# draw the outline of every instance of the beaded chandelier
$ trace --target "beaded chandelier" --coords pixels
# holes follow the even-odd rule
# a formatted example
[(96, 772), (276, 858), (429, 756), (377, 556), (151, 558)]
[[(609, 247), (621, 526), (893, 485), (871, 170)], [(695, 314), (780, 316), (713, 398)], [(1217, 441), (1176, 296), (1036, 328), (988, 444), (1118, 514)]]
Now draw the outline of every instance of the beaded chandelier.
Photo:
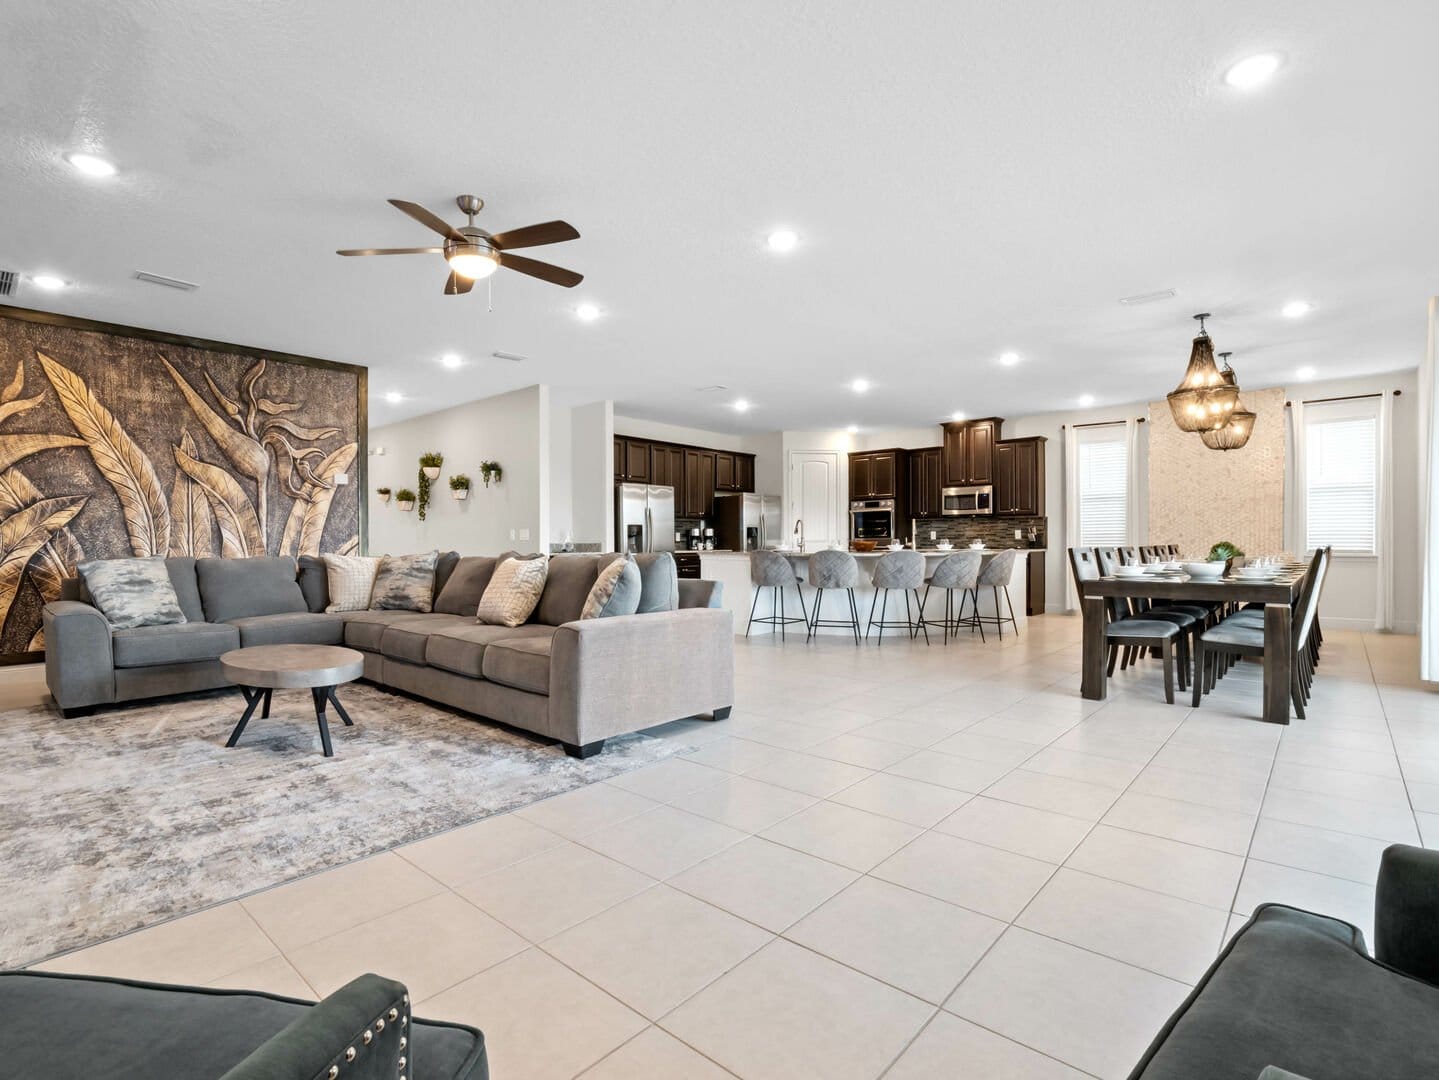
[(1200, 331), (1193, 341), (1190, 360), (1184, 376), (1178, 387), (1166, 396), (1178, 429), (1191, 433), (1209, 431), (1224, 427), (1238, 403), (1239, 389), (1231, 371), (1223, 374), (1215, 364), (1212, 342), (1204, 328), (1204, 320), (1210, 317), (1208, 312), (1193, 316), (1200, 324)]

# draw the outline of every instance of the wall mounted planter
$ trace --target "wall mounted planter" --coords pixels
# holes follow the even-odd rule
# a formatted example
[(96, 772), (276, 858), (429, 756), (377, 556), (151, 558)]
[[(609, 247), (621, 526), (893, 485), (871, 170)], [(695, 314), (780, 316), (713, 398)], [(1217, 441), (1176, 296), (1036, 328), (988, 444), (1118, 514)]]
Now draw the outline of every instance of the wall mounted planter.
[(425, 466), (421, 468), (426, 478), (432, 481), (438, 478), (440, 471), (440, 466)]
[(415, 503), (411, 500), (399, 500), (396, 505), (399, 510), (405, 512), (413, 511)]

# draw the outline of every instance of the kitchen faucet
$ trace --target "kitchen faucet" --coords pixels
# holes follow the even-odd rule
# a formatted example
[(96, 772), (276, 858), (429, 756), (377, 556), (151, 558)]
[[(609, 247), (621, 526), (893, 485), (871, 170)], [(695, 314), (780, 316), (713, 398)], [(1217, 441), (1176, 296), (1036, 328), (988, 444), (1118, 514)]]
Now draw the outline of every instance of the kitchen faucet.
[(802, 519), (797, 518), (795, 522), (793, 533), (798, 551), (803, 552), (804, 548), (804, 529)]

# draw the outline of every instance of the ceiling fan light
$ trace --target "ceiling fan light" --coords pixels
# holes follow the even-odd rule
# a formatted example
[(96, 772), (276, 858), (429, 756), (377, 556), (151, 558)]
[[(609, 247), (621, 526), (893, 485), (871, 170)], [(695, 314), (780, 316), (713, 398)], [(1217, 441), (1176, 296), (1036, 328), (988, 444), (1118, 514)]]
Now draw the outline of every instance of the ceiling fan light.
[(471, 280), (478, 280), (491, 276), (498, 268), (498, 263), (493, 254), (462, 249), (446, 255), (450, 268), (458, 275)]

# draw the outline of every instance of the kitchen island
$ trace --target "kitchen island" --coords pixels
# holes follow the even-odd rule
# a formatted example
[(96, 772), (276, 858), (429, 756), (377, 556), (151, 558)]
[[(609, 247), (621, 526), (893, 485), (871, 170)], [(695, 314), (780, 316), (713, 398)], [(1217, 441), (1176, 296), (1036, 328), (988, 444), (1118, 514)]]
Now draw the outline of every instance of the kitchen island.
[[(722, 604), (734, 614), (736, 634), (744, 635), (755, 593), (750, 581), (749, 554), (742, 552), (700, 551), (701, 577), (723, 582)], [(859, 565), (859, 580), (854, 593), (864, 636), (875, 591), (869, 579), (874, 565), (888, 550), (852, 552)], [(1044, 550), (1020, 548), (1008, 586), (1015, 619), (1022, 634), (1026, 623), (1025, 602), (1028, 559), (1032, 554), (1043, 560)], [(801, 581), (806, 608), (812, 612), (815, 591), (808, 583), (808, 552), (779, 551), (796, 569)], [(825, 599), (824, 619), (842, 619), (848, 615), (842, 592), (836, 597), (831, 589)], [(925, 609), (926, 618), (938, 625), (944, 612), (944, 592), (932, 590)], [(919, 552), (925, 556), (927, 577), (941, 560), (961, 549), (941, 550), (931, 547), (920, 547)], [(764, 588), (753, 612), (756, 618), (772, 615), (772, 590)], [(891, 594), (887, 619), (904, 618), (904, 596), (896, 590)], [(979, 596), (979, 609), (982, 616), (994, 617), (994, 595), (986, 588)], [(786, 589), (785, 614), (794, 617), (801, 615), (793, 591)], [(819, 627), (818, 634), (852, 636), (845, 627)], [(756, 622), (750, 636), (775, 632), (779, 628)], [(987, 548), (982, 551), (984, 565), (1003, 549)], [(797, 623), (787, 627), (787, 633), (804, 637), (805, 629)], [(931, 639), (938, 641), (941, 634), (937, 625), (931, 628)], [(992, 624), (985, 625), (986, 636), (997, 632)], [(1002, 592), (998, 603), (1007, 616)], [(896, 632), (890, 629), (884, 637), (894, 636)], [(1013, 629), (1006, 626), (1006, 635)]]

